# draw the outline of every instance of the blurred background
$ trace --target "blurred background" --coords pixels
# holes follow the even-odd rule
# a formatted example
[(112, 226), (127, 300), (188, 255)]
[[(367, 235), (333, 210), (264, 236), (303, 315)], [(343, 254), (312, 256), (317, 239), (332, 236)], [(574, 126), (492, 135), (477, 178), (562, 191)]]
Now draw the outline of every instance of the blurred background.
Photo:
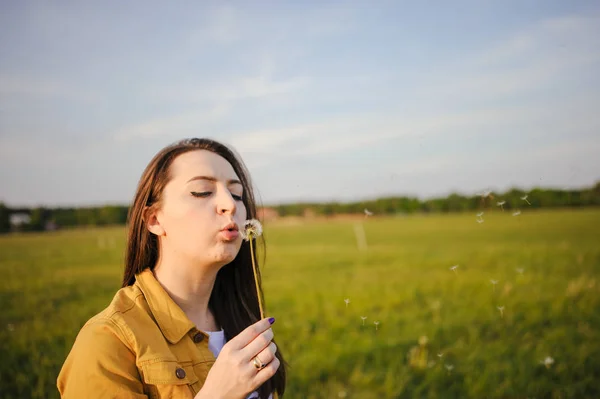
[(108, 304), (121, 282), (127, 211), (140, 175), (152, 156), (166, 145), (186, 137), (209, 137), (233, 146), (249, 168), (259, 198), (268, 249), (263, 272), (267, 305), (279, 321), (274, 331), (290, 363), (287, 398), (453, 398), (600, 397), (600, 359), (600, 247), (600, 5), (594, 1), (459, 1), (447, 2), (376, 1), (302, 2), (1, 2), (0, 7), (0, 234), (0, 398), (58, 398), (55, 379), (81, 325)]

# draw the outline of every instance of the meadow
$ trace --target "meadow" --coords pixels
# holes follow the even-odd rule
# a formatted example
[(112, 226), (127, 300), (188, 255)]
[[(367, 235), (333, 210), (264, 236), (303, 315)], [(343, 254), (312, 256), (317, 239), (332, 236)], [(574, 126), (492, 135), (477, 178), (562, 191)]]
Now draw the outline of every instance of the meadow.
[[(265, 223), (266, 260), (262, 265), (267, 314), (278, 319), (273, 327), (278, 344), (289, 364), (286, 398), (600, 398), (600, 209), (524, 211), (519, 217), (499, 210), (487, 211), (481, 224), (472, 213), (311, 220), (283, 219)], [(81, 325), (108, 304), (121, 283), (125, 227), (92, 228), (35, 234), (13, 234), (0, 237), (0, 398), (58, 398), (55, 379)], [(355, 231), (363, 229), (367, 248), (358, 247)]]

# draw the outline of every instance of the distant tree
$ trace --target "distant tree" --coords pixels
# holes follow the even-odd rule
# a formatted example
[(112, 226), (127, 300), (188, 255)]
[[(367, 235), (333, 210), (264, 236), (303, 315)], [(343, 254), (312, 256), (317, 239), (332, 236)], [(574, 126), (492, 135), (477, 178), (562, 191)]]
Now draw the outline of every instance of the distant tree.
[(0, 202), (0, 233), (4, 233), (10, 231), (10, 208), (6, 207), (4, 203)]

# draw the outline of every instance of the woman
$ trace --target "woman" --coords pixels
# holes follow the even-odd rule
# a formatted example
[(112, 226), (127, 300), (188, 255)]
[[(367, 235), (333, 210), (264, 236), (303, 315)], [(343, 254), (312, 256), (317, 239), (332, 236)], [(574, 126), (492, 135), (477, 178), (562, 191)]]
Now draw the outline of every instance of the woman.
[(259, 319), (259, 308), (249, 244), (239, 235), (245, 220), (256, 218), (256, 208), (249, 176), (242, 162), (224, 145), (209, 139), (189, 139), (164, 148), (151, 161), (141, 177), (128, 218), (128, 241), (123, 284), (108, 307), (88, 321), (81, 329), (58, 377), (57, 385), (62, 398), (212, 398), (281, 397), (285, 389), (286, 373), (283, 358), (273, 339), (272, 318)]

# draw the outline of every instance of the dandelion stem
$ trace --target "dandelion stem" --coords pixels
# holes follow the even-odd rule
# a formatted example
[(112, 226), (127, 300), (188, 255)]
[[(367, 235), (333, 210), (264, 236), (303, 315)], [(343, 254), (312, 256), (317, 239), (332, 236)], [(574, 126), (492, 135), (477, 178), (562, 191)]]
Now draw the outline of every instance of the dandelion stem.
[(259, 287), (256, 267), (253, 246), (253, 240), (252, 233), (250, 233), (249, 236), (249, 243), (250, 247), (252, 264), (253, 268), (253, 272), (254, 276), (256, 289), (260, 312), (260, 319), (262, 320), (264, 317), (264, 312), (261, 297), (259, 290)]

